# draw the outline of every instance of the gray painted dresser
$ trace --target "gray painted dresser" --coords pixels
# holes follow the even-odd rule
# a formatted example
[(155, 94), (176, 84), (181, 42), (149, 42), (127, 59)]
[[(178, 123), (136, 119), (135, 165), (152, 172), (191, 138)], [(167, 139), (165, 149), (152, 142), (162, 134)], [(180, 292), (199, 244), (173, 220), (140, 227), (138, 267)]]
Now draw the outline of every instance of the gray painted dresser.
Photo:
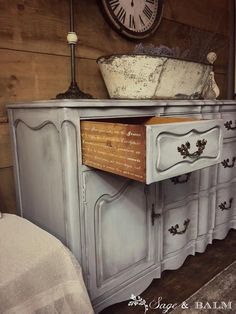
[[(54, 100), (8, 106), (8, 112), (11, 125), (18, 210), (19, 214), (50, 232), (60, 239), (70, 248), (81, 264), (89, 293), (96, 312), (112, 304), (129, 298), (131, 294), (137, 295), (147, 288), (154, 278), (160, 278), (162, 270), (179, 268), (188, 255), (203, 252), (213, 239), (223, 239), (231, 228), (236, 228), (236, 103), (232, 101), (129, 101), (103, 100), (60, 101)], [(83, 165), (82, 158), (80, 124), (82, 120), (101, 120), (105, 123), (110, 118), (144, 117), (145, 116), (180, 116), (203, 120), (199, 123), (164, 124), (158, 134), (151, 127), (152, 140), (147, 148), (146, 162), (151, 184), (146, 184), (138, 181)], [(198, 149), (190, 155), (174, 157), (179, 146), (188, 151), (185, 145), (192, 137), (195, 142), (197, 138), (207, 140), (205, 152)], [(161, 156), (168, 165), (165, 169), (158, 166)], [(159, 167), (159, 175), (155, 173)]]

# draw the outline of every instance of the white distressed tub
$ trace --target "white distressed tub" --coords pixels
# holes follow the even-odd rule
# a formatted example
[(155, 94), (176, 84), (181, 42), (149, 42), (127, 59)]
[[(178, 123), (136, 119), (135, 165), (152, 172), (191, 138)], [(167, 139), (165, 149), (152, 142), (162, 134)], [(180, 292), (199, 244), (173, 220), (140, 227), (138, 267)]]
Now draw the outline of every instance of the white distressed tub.
[(202, 98), (202, 93), (207, 82), (210, 74), (214, 70), (211, 64), (188, 61), (167, 57), (163, 57), (144, 55), (113, 55), (101, 57), (97, 60), (110, 97), (118, 99), (197, 99)]

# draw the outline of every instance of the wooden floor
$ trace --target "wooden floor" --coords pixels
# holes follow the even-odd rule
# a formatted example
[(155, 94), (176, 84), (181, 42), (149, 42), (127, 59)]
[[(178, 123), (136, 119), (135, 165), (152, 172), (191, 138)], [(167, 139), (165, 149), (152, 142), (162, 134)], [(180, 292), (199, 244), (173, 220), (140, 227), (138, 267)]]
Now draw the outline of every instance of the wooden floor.
[[(145, 299), (149, 304), (154, 298), (162, 297), (162, 303), (180, 303), (190, 296), (219, 272), (236, 260), (236, 230), (231, 230), (228, 235), (224, 240), (214, 240), (212, 245), (209, 245), (204, 253), (198, 253), (194, 256), (189, 256), (186, 260), (182, 267), (177, 270), (165, 271), (162, 274), (162, 278), (154, 280), (150, 286), (142, 293), (141, 297)], [(128, 302), (124, 302), (110, 306), (99, 313), (101, 314), (144, 314), (144, 306), (128, 307)], [(148, 309), (148, 313), (161, 313), (161, 311)]]

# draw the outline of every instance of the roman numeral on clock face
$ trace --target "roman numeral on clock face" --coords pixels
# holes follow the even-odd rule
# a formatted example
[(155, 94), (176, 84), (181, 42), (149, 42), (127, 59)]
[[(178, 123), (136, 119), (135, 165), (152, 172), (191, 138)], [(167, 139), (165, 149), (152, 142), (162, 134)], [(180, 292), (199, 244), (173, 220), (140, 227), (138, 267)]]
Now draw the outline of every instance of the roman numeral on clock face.
[(145, 26), (145, 24), (140, 14), (139, 17), (139, 18), (142, 26)]
[(135, 26), (135, 22), (134, 17), (135, 16), (131, 15), (129, 17), (129, 27), (135, 29), (136, 27)]
[(126, 16), (126, 12), (124, 8), (122, 7), (121, 7), (116, 15), (120, 22), (123, 24), (125, 23)]
[(118, 8), (120, 4), (119, 0), (109, 0), (109, 3), (112, 10), (114, 11)]
[(145, 5), (145, 7), (143, 11), (143, 12), (148, 19), (150, 20), (152, 16), (153, 12), (149, 7), (148, 5)]
[(154, 5), (155, 1), (154, 3), (154, 0), (146, 0), (146, 2)]

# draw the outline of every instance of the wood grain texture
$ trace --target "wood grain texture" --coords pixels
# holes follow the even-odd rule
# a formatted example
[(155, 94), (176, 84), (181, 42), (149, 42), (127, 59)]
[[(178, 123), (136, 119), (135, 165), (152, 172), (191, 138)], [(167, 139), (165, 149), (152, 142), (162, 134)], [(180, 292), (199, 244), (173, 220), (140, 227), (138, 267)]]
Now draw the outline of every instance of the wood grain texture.
[[(10, 5), (2, 1), (0, 5), (0, 37), (2, 40), (0, 46), (2, 48), (22, 50), (53, 54), (65, 55), (69, 55), (69, 50), (66, 44), (66, 35), (69, 29), (69, 6), (68, 1), (64, 0), (59, 2), (54, 0), (47, 1), (43, 0), (39, 1), (35, 0), (28, 2), (24, 1), (12, 0)], [(168, 38), (169, 30), (179, 23), (178, 28), (195, 28), (204, 31), (221, 34), (228, 36), (228, 9), (227, 0), (216, 1), (214, 0), (205, 0), (204, 2), (183, 0), (167, 0), (165, 4), (163, 15), (164, 17), (159, 28), (153, 37), (144, 41), (156, 44), (161, 43), (166, 45), (166, 35)], [(79, 39), (79, 49), (77, 49), (77, 54), (82, 57), (95, 59), (99, 56), (103, 54), (118, 52), (131, 52), (136, 43), (121, 37), (115, 32), (111, 28), (105, 21), (95, 0), (80, 0), (75, 3), (75, 28), (78, 33)], [(173, 40), (178, 39), (179, 36), (171, 38)], [(184, 36), (189, 36), (187, 31)]]
[(228, 23), (229, 17), (228, 0), (218, 0), (220, 1), (212, 0), (201, 1), (195, 0), (166, 0), (165, 3), (165, 8), (163, 14), (165, 18), (184, 24), (190, 25), (196, 27), (200, 29), (209, 31), (214, 32), (228, 36)]
[(9, 213), (16, 214), (16, 209), (15, 190), (13, 173), (13, 169), (14, 168), (10, 167), (8, 168), (4, 168), (0, 169), (0, 211)]
[(58, 54), (69, 55), (69, 51), (66, 42), (66, 35), (69, 29), (69, 2), (65, 0), (56, 1), (54, 0), (35, 0), (27, 1), (11, 0), (11, 2), (3, 1), (0, 2), (0, 34), (1, 42), (0, 47), (17, 50), (22, 50)]
[(140, 181), (145, 183), (146, 177), (146, 133), (145, 126), (141, 125), (136, 125), (113, 123), (108, 123), (85, 121), (81, 121), (82, 150), (83, 164), (102, 170)]
[[(8, 51), (8, 53), (4, 50), (0, 50), (0, 66), (1, 70), (0, 83), (0, 89), (2, 92), (0, 95), (0, 116), (6, 116), (6, 111), (5, 104), (24, 101), (50, 99), (55, 97), (59, 93), (67, 90), (70, 80), (69, 67), (70, 61), (68, 57), (37, 54), (24, 52)], [(79, 72), (78, 81), (81, 89), (92, 94), (97, 98), (107, 98), (107, 94), (106, 89), (95, 61), (86, 59), (82, 60), (79, 59), (77, 66), (77, 71)]]
[(10, 141), (9, 127), (8, 123), (0, 123), (0, 168), (8, 167), (12, 166), (12, 157)]
[(215, 73), (215, 78), (216, 82), (219, 87), (220, 91), (220, 94), (218, 98), (221, 99), (227, 99), (227, 75), (225, 74), (219, 73)]

